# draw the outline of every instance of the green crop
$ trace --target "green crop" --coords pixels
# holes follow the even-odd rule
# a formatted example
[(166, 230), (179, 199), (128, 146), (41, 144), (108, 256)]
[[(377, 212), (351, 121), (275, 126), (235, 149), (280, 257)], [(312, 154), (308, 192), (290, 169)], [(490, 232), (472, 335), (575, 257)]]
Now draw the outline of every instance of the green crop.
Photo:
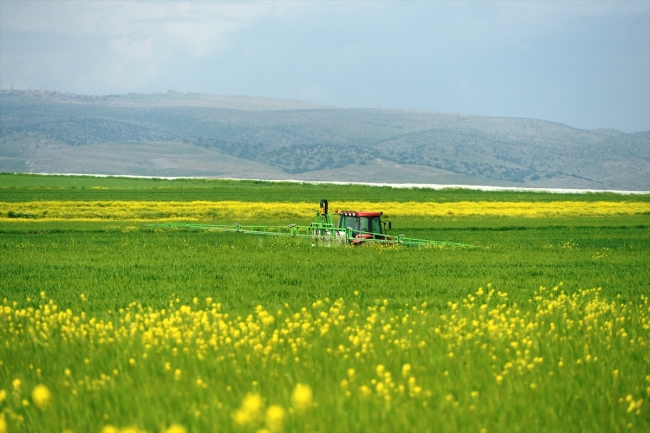
[[(148, 228), (132, 222), (59, 222), (27, 220), (0, 224), (0, 432), (121, 432), (380, 431), (648, 431), (650, 427), (650, 313), (647, 263), (650, 249), (650, 218), (646, 215), (594, 218), (392, 218), (394, 232), (412, 237), (469, 243), (473, 248), (313, 247), (309, 241), (225, 233)], [(139, 201), (139, 186), (154, 195), (156, 180), (112, 180)], [(32, 186), (12, 185), (14, 201), (34, 200)], [(53, 191), (40, 184), (37, 194), (48, 201), (58, 191), (76, 195), (70, 184)], [(260, 199), (253, 184), (231, 183), (232, 194), (250, 191), (250, 197)], [(297, 186), (278, 185), (275, 200), (291, 200)], [(340, 187), (349, 199), (367, 199), (357, 187)], [(188, 197), (203, 194), (199, 180), (187, 181)], [(378, 201), (395, 199), (392, 189), (371, 190)], [(264, 225), (299, 223), (303, 221), (253, 221)], [(470, 192), (490, 201), (501, 194)], [(86, 190), (91, 200), (107, 190)], [(532, 201), (539, 195), (521, 193), (520, 200)], [(41, 178), (24, 177), (23, 182), (39, 183)]]

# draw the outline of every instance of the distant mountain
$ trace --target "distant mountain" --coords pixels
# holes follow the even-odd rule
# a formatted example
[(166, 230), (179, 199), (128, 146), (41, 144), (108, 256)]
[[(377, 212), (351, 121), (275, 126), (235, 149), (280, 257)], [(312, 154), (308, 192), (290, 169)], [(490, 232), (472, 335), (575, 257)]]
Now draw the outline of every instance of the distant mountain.
[(5, 91), (0, 91), (0, 171), (226, 177), (241, 178), (473, 184), (507, 186), (650, 190), (650, 131), (629, 134), (610, 129), (582, 130), (556, 123), (532, 119), (490, 117), (405, 110), (343, 109), (298, 101), (240, 96), (219, 96), (174, 92), (159, 94), (140, 94), (89, 96), (47, 91)]

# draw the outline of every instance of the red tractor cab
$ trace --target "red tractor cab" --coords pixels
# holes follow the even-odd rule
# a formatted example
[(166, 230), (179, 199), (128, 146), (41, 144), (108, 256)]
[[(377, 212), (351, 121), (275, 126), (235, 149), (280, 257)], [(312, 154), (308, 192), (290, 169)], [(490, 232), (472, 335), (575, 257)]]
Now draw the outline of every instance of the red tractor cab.
[[(386, 239), (386, 223), (382, 223), (381, 218), (384, 212), (345, 211), (336, 211), (339, 216), (338, 228), (344, 229), (347, 228), (351, 230), (354, 238), (363, 239), (378, 239), (382, 240)], [(389, 229), (391, 225), (389, 221)]]

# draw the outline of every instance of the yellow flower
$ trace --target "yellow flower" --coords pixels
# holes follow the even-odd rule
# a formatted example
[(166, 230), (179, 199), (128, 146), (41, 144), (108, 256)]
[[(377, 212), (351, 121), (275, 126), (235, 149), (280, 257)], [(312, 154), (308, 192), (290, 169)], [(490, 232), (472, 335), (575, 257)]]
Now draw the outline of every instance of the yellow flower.
[(20, 393), (21, 387), (21, 381), (20, 379), (16, 379), (12, 381), (12, 384), (14, 392), (19, 393)]
[(256, 424), (262, 418), (263, 401), (260, 395), (255, 393), (248, 393), (245, 397), (240, 408), (233, 413), (233, 419), (236, 425), (243, 427), (243, 426)]
[(0, 433), (8, 433), (8, 428), (7, 423), (5, 419), (4, 414), (0, 414)]
[(87, 300), (86, 295), (82, 293), (81, 295), (80, 293), (80, 297), (81, 301), (86, 302)]
[(297, 412), (304, 412), (308, 410), (312, 405), (313, 401), (313, 395), (312, 390), (310, 386), (298, 383), (295, 388), (293, 392), (291, 397), (292, 403)]
[(405, 378), (409, 377), (411, 373), (412, 368), (410, 364), (407, 363), (402, 366), (402, 376)]
[(133, 366), (136, 364), (136, 360), (134, 358), (130, 358), (129, 360), (129, 364)]
[(100, 433), (119, 433), (119, 429), (112, 425), (106, 425), (101, 429)]
[(184, 427), (178, 424), (173, 424), (165, 430), (164, 429), (164, 433), (187, 433), (187, 429)]
[(32, 392), (32, 398), (36, 406), (42, 409), (50, 405), (51, 403), (51, 394), (48, 388), (45, 385), (41, 384), (35, 387)]
[(6, 398), (6, 391), (4, 389), (0, 389), (0, 403), (2, 403)]
[(278, 405), (272, 405), (267, 409), (265, 418), (266, 426), (271, 432), (275, 433), (279, 432), (283, 429), (285, 421), (286, 415), (286, 410), (282, 406)]
[(180, 369), (176, 369), (174, 373), (174, 378), (176, 381), (180, 381), (182, 377), (182, 371)]
[(239, 409), (233, 413), (233, 422), (234, 422), (236, 426), (241, 427), (246, 426), (249, 422), (249, 417), (247, 413), (243, 410)]
[(250, 393), (246, 395), (242, 404), (242, 408), (246, 411), (250, 413), (258, 412), (262, 409), (263, 403), (262, 399), (260, 395), (255, 393)]

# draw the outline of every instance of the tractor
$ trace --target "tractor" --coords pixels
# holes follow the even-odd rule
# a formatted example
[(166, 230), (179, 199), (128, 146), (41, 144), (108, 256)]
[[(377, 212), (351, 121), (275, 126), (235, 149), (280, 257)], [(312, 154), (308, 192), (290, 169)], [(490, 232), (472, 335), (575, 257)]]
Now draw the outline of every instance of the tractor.
[(236, 222), (232, 226), (222, 225), (173, 223), (148, 224), (149, 227), (205, 230), (271, 236), (279, 236), (310, 239), (313, 246), (320, 245), (328, 246), (337, 245), (349, 245), (358, 246), (366, 244), (400, 245), (407, 246), (439, 246), (468, 247), (471, 245), (459, 243), (409, 238), (402, 234), (396, 236), (387, 234), (386, 228), (392, 229), (391, 221), (387, 223), (380, 220), (384, 212), (379, 212), (344, 210), (335, 210), (334, 214), (338, 216), (337, 224), (334, 224), (333, 215), (329, 213), (329, 208), (328, 200), (323, 199), (312, 223), (308, 226), (293, 224), (286, 226), (243, 226)]

